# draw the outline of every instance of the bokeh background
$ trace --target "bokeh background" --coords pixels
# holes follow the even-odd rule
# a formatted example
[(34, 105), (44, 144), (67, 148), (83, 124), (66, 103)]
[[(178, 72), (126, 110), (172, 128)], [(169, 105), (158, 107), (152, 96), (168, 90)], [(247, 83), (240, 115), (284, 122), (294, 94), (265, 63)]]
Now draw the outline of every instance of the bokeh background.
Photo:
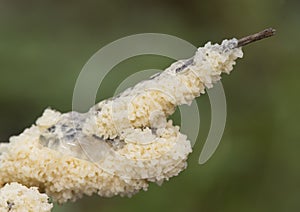
[[(198, 165), (198, 158), (207, 134), (210, 122), (209, 100), (205, 95), (197, 100), (201, 115), (201, 129), (193, 152), (189, 159), (188, 169), (162, 186), (152, 184), (147, 192), (141, 192), (131, 198), (103, 198), (96, 196), (83, 198), (77, 202), (55, 207), (54, 212), (81, 211), (90, 212), (101, 211), (105, 212), (124, 211), (202, 211), (206, 212), (261, 211), (300, 211), (300, 130), (299, 125), (300, 57), (300, 0), (253, 0), (249, 1), (231, 0), (189, 1), (172, 0), (150, 1), (131, 0), (71, 1), (32, 1), (0, 0), (0, 141), (7, 141), (11, 135), (19, 134), (33, 123), (48, 106), (64, 112), (71, 110), (72, 95), (76, 79), (86, 61), (99, 49), (110, 42), (127, 35), (146, 32), (166, 33), (177, 36), (199, 47), (208, 41), (218, 42), (225, 38), (241, 37), (271, 26), (277, 29), (277, 36), (244, 47), (245, 59), (239, 60), (232, 75), (222, 78), (227, 98), (228, 114), (226, 129), (220, 145), (212, 158), (205, 165)], [(155, 56), (140, 56), (121, 62), (108, 76), (101, 90), (98, 100), (111, 96), (118, 85), (128, 75), (143, 69), (154, 68), (163, 69), (171, 63), (171, 59)], [(178, 114), (174, 116), (177, 122), (180, 118)]]

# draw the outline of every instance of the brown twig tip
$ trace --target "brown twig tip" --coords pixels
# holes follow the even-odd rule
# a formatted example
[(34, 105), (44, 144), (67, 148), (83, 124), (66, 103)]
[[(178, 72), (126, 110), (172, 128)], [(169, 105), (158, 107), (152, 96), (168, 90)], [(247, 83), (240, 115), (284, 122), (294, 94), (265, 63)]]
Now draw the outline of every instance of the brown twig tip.
[(267, 28), (269, 29), (266, 29), (257, 33), (244, 37), (238, 40), (238, 45), (237, 47), (245, 46), (246, 45), (253, 42), (269, 37), (275, 35), (276, 30), (272, 28)]

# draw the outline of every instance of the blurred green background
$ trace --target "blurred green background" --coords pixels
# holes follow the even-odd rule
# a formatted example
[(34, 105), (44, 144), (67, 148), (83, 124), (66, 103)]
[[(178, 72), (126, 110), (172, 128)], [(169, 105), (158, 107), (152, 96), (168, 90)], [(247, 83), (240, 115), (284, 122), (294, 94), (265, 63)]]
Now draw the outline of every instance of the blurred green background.
[[(141, 192), (131, 198), (103, 198), (96, 196), (83, 198), (77, 202), (55, 207), (55, 212), (80, 211), (92, 212), (99, 211), (107, 212), (120, 211), (200, 211), (209, 212), (222, 211), (226, 212), (241, 211), (300, 211), (300, 130), (299, 126), (300, 54), (300, 0), (253, 0), (249, 1), (231, 0), (191, 1), (168, 0), (160, 1), (117, 0), (85, 1), (26, 1), (0, 0), (0, 141), (7, 141), (10, 136), (18, 134), (31, 125), (47, 106), (65, 112), (71, 110), (72, 94), (76, 79), (86, 61), (101, 47), (119, 38), (136, 33), (151, 32), (171, 34), (186, 40), (197, 46), (201, 46), (209, 40), (219, 43), (223, 38), (241, 37), (268, 27), (277, 28), (277, 36), (252, 44), (244, 48), (244, 59), (238, 61), (234, 71), (230, 76), (223, 76), (223, 83), (227, 97), (228, 115), (226, 129), (220, 145), (212, 158), (204, 165), (198, 165), (197, 161), (208, 131), (210, 120), (209, 102), (207, 96), (203, 96), (197, 100), (201, 115), (201, 127), (197, 143), (189, 160), (188, 169), (162, 186), (152, 184), (147, 192)], [(98, 100), (111, 96), (118, 85), (129, 74), (143, 69), (167, 67), (173, 60), (156, 56), (142, 56), (129, 59), (120, 64), (110, 73), (101, 89), (103, 93)]]

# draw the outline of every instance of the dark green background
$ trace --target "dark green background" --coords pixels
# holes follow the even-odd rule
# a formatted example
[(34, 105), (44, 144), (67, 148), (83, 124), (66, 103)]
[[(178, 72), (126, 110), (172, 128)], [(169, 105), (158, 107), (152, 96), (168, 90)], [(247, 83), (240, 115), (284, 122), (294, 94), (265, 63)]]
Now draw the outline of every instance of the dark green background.
[[(191, 1), (168, 0), (164, 1), (121, 0), (91, 1), (27, 1), (0, 0), (0, 140), (5, 141), (12, 135), (18, 134), (31, 125), (46, 107), (50, 106), (64, 112), (71, 110), (72, 93), (76, 79), (82, 67), (92, 54), (106, 44), (124, 36), (137, 33), (150, 32), (165, 33), (177, 36), (199, 46), (210, 40), (217, 43), (225, 38), (241, 37), (271, 26), (277, 29), (277, 36), (251, 45), (244, 48), (244, 59), (239, 60), (232, 75), (223, 77), (223, 83), (227, 97), (228, 115), (226, 129), (220, 146), (212, 158), (204, 165), (198, 165), (197, 161), (208, 131), (210, 114), (208, 97), (204, 96), (197, 100), (201, 111), (201, 129), (194, 151), (190, 157), (188, 169), (162, 186), (151, 185), (148, 192), (141, 192), (132, 198), (102, 198), (97, 196), (87, 197), (77, 202), (55, 207), (54, 211), (84, 211), (88, 212), (99, 211), (109, 212), (116, 211), (201, 211), (205, 212), (262, 211), (300, 211), (299, 195), (300, 191), (300, 140), (299, 118), (300, 36), (300, 1), (284, 0), (253, 0), (249, 1), (231, 0)], [(130, 59), (117, 66), (107, 78), (102, 88), (103, 94), (98, 100), (111, 96), (118, 84), (129, 74), (143, 69), (168, 67), (172, 60), (156, 56), (144, 56)], [(175, 114), (175, 118), (179, 123), (179, 118)]]

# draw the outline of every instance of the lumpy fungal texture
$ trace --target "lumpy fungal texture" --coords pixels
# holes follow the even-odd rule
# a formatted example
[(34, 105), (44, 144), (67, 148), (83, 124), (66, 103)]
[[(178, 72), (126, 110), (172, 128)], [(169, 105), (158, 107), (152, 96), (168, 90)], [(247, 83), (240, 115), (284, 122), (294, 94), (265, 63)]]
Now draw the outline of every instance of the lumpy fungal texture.
[(50, 109), (45, 110), (43, 116), (37, 120), (36, 124), (19, 135), (11, 138), (9, 144), (0, 146), (0, 183), (19, 182), (28, 186), (37, 186), (42, 189), (55, 200), (61, 203), (70, 200), (74, 201), (84, 195), (97, 194), (110, 197), (115, 195), (130, 196), (140, 190), (146, 190), (150, 181), (160, 183), (180, 173), (187, 165), (186, 161), (192, 150), (190, 142), (185, 135), (181, 134), (178, 126), (173, 126), (172, 121), (167, 119), (179, 104), (190, 104), (192, 100), (204, 93), (206, 88), (212, 87), (214, 82), (220, 80), (222, 72), (229, 74), (232, 69), (236, 59), (243, 56), (241, 48), (237, 48), (237, 39), (223, 40), (222, 45), (208, 43), (203, 47), (199, 48), (192, 59), (177, 61), (164, 71), (126, 90), (115, 98), (103, 101), (95, 105), (85, 114), (74, 112), (63, 114)]
[(49, 204), (49, 199), (47, 195), (46, 194), (42, 194), (39, 192), (37, 187), (34, 187), (28, 188), (24, 186), (17, 183), (9, 183), (4, 186), (4, 187), (0, 189), (0, 211), (3, 212), (50, 212), (54, 204), (50, 203)]

